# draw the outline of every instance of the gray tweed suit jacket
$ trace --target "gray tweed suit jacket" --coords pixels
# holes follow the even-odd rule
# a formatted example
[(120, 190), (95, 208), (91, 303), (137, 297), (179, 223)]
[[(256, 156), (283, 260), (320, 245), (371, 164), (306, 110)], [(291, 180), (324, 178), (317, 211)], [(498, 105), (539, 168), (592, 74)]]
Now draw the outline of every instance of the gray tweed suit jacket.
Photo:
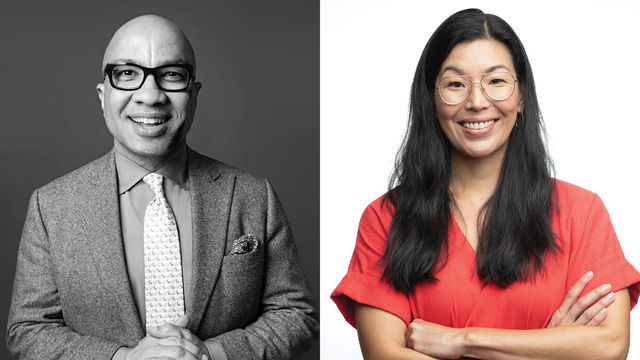
[[(145, 335), (133, 297), (126, 269), (121, 233), (114, 151), (36, 190), (31, 198), (20, 244), (7, 332), (7, 344), (12, 354), (20, 359), (109, 359), (120, 346), (134, 347)], [(291, 232), (280, 204), (268, 182), (189, 150), (188, 155), (189, 184), (192, 196), (193, 252), (192, 300), (188, 305), (189, 330), (201, 338), (218, 340), (229, 359), (290, 359), (305, 348), (318, 331), (317, 315), (312, 305)], [(253, 252), (230, 256), (233, 241), (245, 234), (256, 236), (260, 244)]]

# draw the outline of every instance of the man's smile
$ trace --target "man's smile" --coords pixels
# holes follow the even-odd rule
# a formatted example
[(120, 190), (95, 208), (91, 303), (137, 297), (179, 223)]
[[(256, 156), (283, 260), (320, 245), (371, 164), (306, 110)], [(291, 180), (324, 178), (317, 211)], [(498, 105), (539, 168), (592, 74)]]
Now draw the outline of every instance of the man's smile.
[(128, 116), (129, 119), (138, 124), (145, 125), (155, 126), (163, 124), (169, 120), (169, 118), (168, 117), (160, 116)]

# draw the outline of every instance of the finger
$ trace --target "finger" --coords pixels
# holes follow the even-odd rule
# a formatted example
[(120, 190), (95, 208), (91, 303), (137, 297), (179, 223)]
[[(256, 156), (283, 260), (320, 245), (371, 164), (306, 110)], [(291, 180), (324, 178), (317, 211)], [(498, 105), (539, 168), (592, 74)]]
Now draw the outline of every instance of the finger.
[[(605, 284), (598, 287), (587, 294), (581, 298), (570, 308), (565, 317), (563, 321), (563, 325), (571, 325), (575, 323), (585, 312), (585, 310), (595, 304), (600, 298), (606, 294), (611, 290), (611, 284)], [(588, 320), (583, 323), (574, 325), (582, 325), (587, 323), (600, 309), (587, 315), (591, 315)]]
[(175, 360), (173, 359), (188, 360), (200, 360), (199, 357), (195, 356), (187, 351), (183, 348), (179, 346), (175, 345), (163, 345), (165, 346), (160, 346), (149, 349), (152, 353), (146, 353), (149, 355), (144, 357), (146, 359), (168, 359)]
[(174, 325), (170, 323), (166, 323), (159, 326), (147, 327), (147, 333), (152, 336), (156, 338), (177, 337), (182, 338), (184, 329), (180, 327)]
[(558, 309), (560, 311), (564, 314), (568, 313), (570, 309), (573, 305), (577, 301), (578, 297), (586, 285), (593, 277), (593, 272), (589, 271), (580, 278), (568, 292), (564, 300), (561, 305)]
[(604, 308), (598, 312), (593, 318), (593, 319), (586, 324), (588, 326), (598, 326), (606, 317), (607, 313), (607, 309), (605, 308)]
[(187, 327), (189, 323), (189, 319), (188, 315), (185, 314), (173, 322), (174, 325), (183, 328), (187, 328)]
[(173, 346), (171, 355), (173, 359), (180, 360), (200, 360), (200, 353), (196, 354), (186, 350), (184, 347), (180, 346), (176, 347), (178, 348), (174, 347)]
[(410, 323), (405, 332), (405, 337), (406, 347), (409, 348), (413, 349), (414, 343), (413, 339), (413, 335), (415, 328), (415, 320)]
[[(588, 309), (582, 314), (578, 320), (576, 320), (575, 325), (584, 325), (588, 323), (598, 315), (602, 310), (607, 308), (614, 302), (615, 298), (615, 293), (610, 293), (602, 298), (596, 303)], [(601, 321), (605, 319), (603, 318)]]
[(157, 339), (154, 340), (159, 344), (163, 346), (168, 346), (179, 347), (183, 349), (187, 352), (198, 358), (203, 354), (199, 346), (198, 342), (194, 341), (196, 337), (189, 333), (187, 338), (183, 337), (177, 337), (173, 336)]

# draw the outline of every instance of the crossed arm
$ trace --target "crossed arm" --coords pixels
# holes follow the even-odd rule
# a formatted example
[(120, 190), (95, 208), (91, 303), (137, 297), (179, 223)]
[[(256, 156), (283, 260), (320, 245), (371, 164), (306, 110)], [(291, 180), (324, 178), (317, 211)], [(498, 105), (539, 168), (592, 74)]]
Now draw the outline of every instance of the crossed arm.
[(385, 311), (356, 303), (355, 310), (356, 325), (364, 358), (368, 360), (391, 359), (414, 360), (471, 358), (478, 359), (527, 359), (625, 359), (629, 345), (629, 295), (626, 289), (615, 292), (615, 302), (606, 297), (597, 300), (609, 290), (604, 287), (597, 288), (578, 301), (577, 296), (588, 280), (584, 277), (579, 280), (555, 314), (546, 329), (526, 330), (512, 330), (477, 328), (449, 328), (417, 319), (407, 326), (402, 319)]

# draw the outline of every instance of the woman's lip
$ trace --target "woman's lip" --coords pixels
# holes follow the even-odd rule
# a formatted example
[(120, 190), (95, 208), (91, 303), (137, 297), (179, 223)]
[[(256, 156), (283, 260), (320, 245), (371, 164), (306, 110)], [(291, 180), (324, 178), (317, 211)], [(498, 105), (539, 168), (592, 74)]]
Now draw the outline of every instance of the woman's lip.
[(458, 121), (459, 124), (466, 123), (478, 123), (490, 121), (495, 120), (497, 120), (497, 118), (492, 118), (486, 117), (488, 118), (471, 118), (465, 119)]
[[(473, 121), (467, 120), (458, 123), (465, 133), (475, 136), (480, 136), (485, 134), (491, 131), (491, 130), (494, 126), (499, 120), (500, 119), (483, 119), (479, 122), (478, 119), (473, 119)], [(467, 128), (462, 124), (466, 123), (479, 123), (486, 122), (489, 121), (495, 121), (487, 127), (480, 129)]]

